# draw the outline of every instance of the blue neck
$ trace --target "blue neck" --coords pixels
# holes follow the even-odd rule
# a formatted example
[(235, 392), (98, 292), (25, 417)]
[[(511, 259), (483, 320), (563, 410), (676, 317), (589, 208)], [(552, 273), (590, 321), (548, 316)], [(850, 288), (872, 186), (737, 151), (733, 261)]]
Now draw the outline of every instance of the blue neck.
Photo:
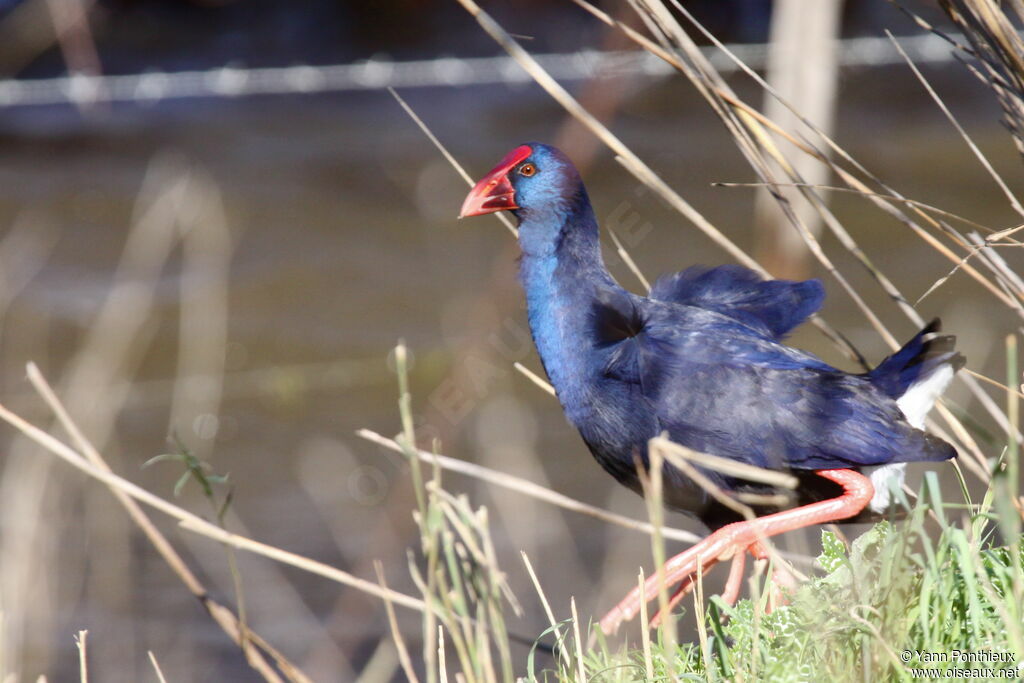
[(568, 417), (573, 421), (587, 405), (588, 372), (594, 371), (589, 352), (588, 321), (596, 292), (599, 288), (618, 287), (606, 270), (601, 256), (597, 224), (585, 193), (571, 210), (552, 215), (520, 215), (520, 241), (523, 253), (520, 265), (520, 275), (526, 295), (529, 323), (538, 352)]

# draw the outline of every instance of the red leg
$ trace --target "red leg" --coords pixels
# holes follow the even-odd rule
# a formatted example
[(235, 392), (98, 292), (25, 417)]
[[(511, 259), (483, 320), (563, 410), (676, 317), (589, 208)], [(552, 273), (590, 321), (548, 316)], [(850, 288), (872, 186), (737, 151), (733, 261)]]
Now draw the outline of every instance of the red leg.
[[(746, 552), (761, 539), (813, 525), (845, 519), (856, 515), (867, 506), (874, 494), (873, 486), (868, 478), (852, 470), (822, 470), (815, 473), (842, 486), (845, 492), (836, 498), (765, 516), (757, 519), (730, 524), (714, 532), (702, 541), (669, 560), (664, 567), (664, 578), (667, 585), (680, 583), (696, 574), (698, 566), (705, 572), (718, 562)], [(648, 602), (657, 597), (660, 587), (658, 574), (654, 573), (646, 582), (642, 592), (638, 586), (600, 621), (602, 629), (606, 634), (614, 634), (622, 622), (631, 620), (639, 610), (641, 600)]]
[(744, 571), (746, 554), (744, 553), (737, 553), (734, 557), (727, 582), (724, 590), (722, 594), (722, 598), (727, 604), (732, 605), (737, 601), (741, 588)]

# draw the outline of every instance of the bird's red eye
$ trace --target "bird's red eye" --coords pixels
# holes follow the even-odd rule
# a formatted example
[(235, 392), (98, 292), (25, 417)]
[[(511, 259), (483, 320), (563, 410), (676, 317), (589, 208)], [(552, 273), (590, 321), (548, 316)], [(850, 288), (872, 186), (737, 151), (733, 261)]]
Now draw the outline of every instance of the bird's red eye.
[(526, 177), (534, 176), (537, 170), (535, 166), (531, 163), (526, 163), (520, 167), (518, 173)]

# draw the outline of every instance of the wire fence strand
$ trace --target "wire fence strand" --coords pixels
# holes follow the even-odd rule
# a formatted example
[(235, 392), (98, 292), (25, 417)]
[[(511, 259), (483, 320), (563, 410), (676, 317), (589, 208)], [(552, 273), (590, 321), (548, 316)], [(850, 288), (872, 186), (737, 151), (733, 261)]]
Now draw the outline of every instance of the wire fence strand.
[[(173, 99), (200, 98), (229, 98), (259, 95), (292, 95), (414, 88), (528, 84), (533, 79), (508, 56), (472, 58), (448, 57), (428, 60), (406, 61), (372, 60), (355, 63), (316, 66), (306, 65), (260, 68), (227, 66), (204, 70), (107, 75), (74, 74), (53, 78), (0, 80), (0, 108), (69, 104), (86, 105), (101, 102), (143, 104)], [(562, 81), (588, 80), (600, 76), (666, 77), (675, 73), (671, 66), (647, 51), (585, 51), (541, 54), (534, 56), (549, 74)], [(896, 47), (886, 37), (860, 37), (836, 41), (841, 67), (871, 67), (898, 64), (904, 61)], [(932, 34), (901, 38), (898, 45), (918, 64), (944, 63), (955, 59), (950, 43)], [(735, 44), (728, 48), (752, 68), (763, 69), (767, 54), (767, 44)], [(705, 55), (720, 73), (727, 74), (737, 70), (733, 60), (715, 47), (704, 48)]]

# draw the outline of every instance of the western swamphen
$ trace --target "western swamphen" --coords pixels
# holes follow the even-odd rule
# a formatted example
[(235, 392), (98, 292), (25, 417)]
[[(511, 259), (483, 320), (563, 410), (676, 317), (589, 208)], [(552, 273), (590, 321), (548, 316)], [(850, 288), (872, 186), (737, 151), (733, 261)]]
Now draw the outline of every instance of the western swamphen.
[[(923, 431), (925, 415), (964, 362), (950, 336), (939, 336), (937, 319), (869, 373), (851, 374), (832, 367), (809, 353), (783, 345), (783, 337), (821, 307), (825, 292), (819, 281), (766, 280), (742, 266), (694, 267), (658, 280), (646, 298), (619, 287), (603, 265), (597, 221), (579, 173), (564, 154), (549, 145), (530, 143), (516, 147), (472, 189), (463, 204), (460, 217), (510, 210), (519, 221), (520, 270), (534, 342), (564, 411), (602, 467), (630, 489), (641, 491), (636, 462), (648, 466), (648, 440), (662, 434), (691, 449), (799, 477), (793, 508), (747, 521), (673, 466), (664, 466), (664, 499), (668, 507), (696, 516), (713, 531), (707, 538), (665, 564), (666, 582), (679, 585), (676, 600), (689, 589), (698, 571), (726, 558), (734, 561), (723, 597), (733, 602), (738, 595), (746, 551), (764, 558), (763, 538), (814, 524), (875, 516), (889, 506), (890, 485), (901, 482), (906, 461), (943, 461), (956, 455), (953, 446)], [(656, 574), (641, 591), (638, 587), (601, 621), (604, 632), (613, 632), (659, 591)], [(700, 472), (724, 491), (766, 492), (766, 487), (705, 468)]]

